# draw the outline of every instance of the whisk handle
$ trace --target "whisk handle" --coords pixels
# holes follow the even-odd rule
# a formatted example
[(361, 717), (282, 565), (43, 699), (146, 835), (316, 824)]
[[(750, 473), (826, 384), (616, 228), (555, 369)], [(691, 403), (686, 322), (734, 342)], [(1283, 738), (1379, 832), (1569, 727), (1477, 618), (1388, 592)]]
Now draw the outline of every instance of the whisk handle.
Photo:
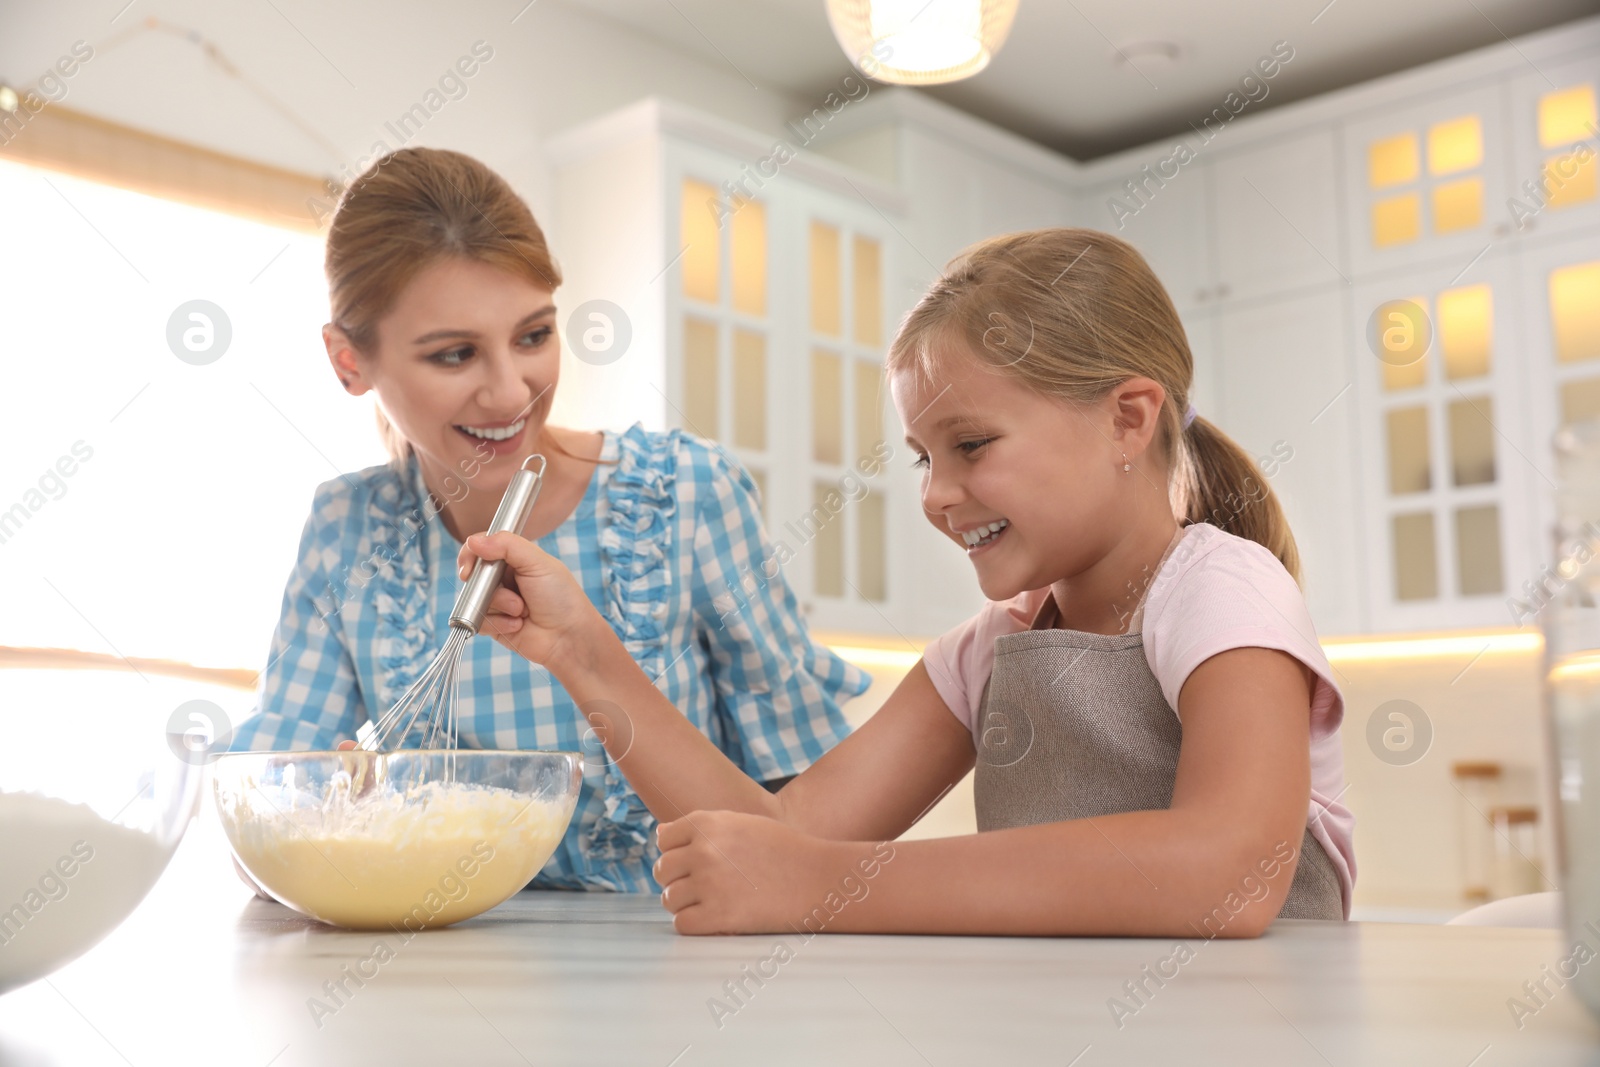
[[(520, 534), (528, 518), (541, 486), (545, 467), (544, 456), (535, 454), (529, 457), (511, 479), (487, 532), (491, 534), (508, 531)], [(502, 580), (505, 562), (479, 559), (455, 602), (450, 619), (451, 627), (467, 629), (476, 634), (482, 625), (490, 599)], [(536, 464), (536, 469), (530, 469), (530, 464)]]

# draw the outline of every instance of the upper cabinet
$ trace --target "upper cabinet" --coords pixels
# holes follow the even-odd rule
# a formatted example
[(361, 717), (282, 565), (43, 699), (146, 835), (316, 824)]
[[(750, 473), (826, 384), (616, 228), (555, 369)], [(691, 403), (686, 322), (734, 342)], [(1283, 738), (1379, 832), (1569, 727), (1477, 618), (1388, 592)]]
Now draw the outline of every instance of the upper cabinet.
[(1386, 108), (1348, 121), (1343, 126), (1345, 205), (1352, 269), (1358, 276), (1434, 263), (1456, 262), (1461, 268), (1494, 240), (1497, 207), (1505, 203), (1511, 186), (1510, 155), (1511, 134), (1500, 83), (1479, 88), (1440, 93), (1415, 103)]
[(1512, 111), (1510, 155), (1515, 177), (1496, 224), (1529, 240), (1600, 223), (1600, 79), (1600, 57), (1593, 54), (1580, 59), (1546, 65), (1513, 78), (1509, 86)]
[(1138, 248), (1161, 279), (1181, 312), (1298, 291), (1345, 280), (1349, 271), (1341, 238), (1337, 139), (1331, 124), (1237, 149), (1214, 148), (1190, 138), (1184, 142), (1191, 154), (1180, 165), (1177, 150), (1170, 146), (1145, 160), (1141, 155), (1120, 168), (1120, 176), (1087, 190), (1086, 224), (1114, 234)]
[(1354, 120), (1344, 127), (1352, 258), (1360, 276), (1348, 328), (1357, 341), (1366, 549), (1375, 563), (1368, 576), (1372, 630), (1528, 625), (1541, 601), (1540, 585), (1557, 552), (1551, 540), (1556, 479), (1552, 441), (1560, 425), (1600, 414), (1600, 202), (1596, 194), (1596, 92), (1600, 79), (1600, 51), (1582, 58), (1540, 63), (1483, 88), (1437, 96), (1378, 118)]
[[(1557, 428), (1572, 421), (1600, 417), (1600, 231), (1592, 228), (1581, 235), (1524, 246), (1517, 254), (1517, 296), (1524, 311), (1522, 368), (1527, 380), (1529, 418), (1535, 428), (1526, 460), (1538, 473), (1532, 510), (1537, 517), (1538, 549), (1542, 562), (1554, 562), (1561, 555), (1552, 535), (1556, 517), (1554, 485), (1556, 468), (1553, 441)], [(1508, 593), (1517, 599), (1511, 606), (1522, 612), (1522, 603), (1536, 609), (1539, 596), (1523, 586), (1523, 580), (1542, 577), (1536, 571), (1519, 577)]]
[(1349, 332), (1359, 345), (1355, 358), (1365, 550), (1372, 563), (1365, 575), (1375, 631), (1510, 625), (1506, 598), (1536, 574), (1542, 555), (1529, 505), (1552, 484), (1552, 472), (1531, 444), (1538, 435), (1528, 422), (1526, 386), (1538, 352), (1525, 339), (1522, 295), (1511, 254), (1494, 250), (1469, 264), (1448, 264), (1357, 285)]
[[(1359, 579), (1365, 568), (1356, 468), (1353, 462), (1356, 428), (1351, 359), (1342, 328), (1344, 300), (1337, 289), (1325, 289), (1217, 312), (1215, 340), (1219, 408), (1199, 407), (1257, 460), (1259, 484), (1271, 489), (1282, 505), (1300, 553), (1303, 589), (1317, 630), (1324, 635), (1357, 632), (1363, 624), (1365, 592)], [(1211, 522), (1225, 523), (1226, 513)]]
[(1212, 167), (1199, 159), (1181, 167), (1174, 164), (1162, 169), (1169, 156), (1161, 155), (1128, 167), (1121, 176), (1085, 191), (1089, 206), (1086, 225), (1115, 235), (1138, 249), (1165, 286), (1180, 312), (1203, 307), (1217, 298), (1208, 215)]
[[(968, 138), (974, 120), (921, 100), (902, 114), (899, 106), (886, 108), (878, 118), (891, 126), (886, 138), (894, 145), (899, 186), (907, 199), (907, 211), (901, 234), (913, 297), (937, 275), (951, 257), (978, 241), (1010, 232), (1072, 224), (1073, 198), (1064, 178), (1068, 166), (1057, 161), (1058, 174), (1042, 173), (1044, 151), (992, 130), (976, 142)], [(895, 97), (892, 103), (911, 103), (903, 97)]]
[(667, 422), (719, 443), (739, 458), (758, 486), (774, 555), (754, 577), (765, 582), (781, 569), (815, 628), (859, 633), (892, 630), (913, 576), (891, 574), (890, 525), (904, 525), (915, 496), (915, 481), (887, 462), (905, 451), (885, 433), (883, 367), (892, 310), (886, 300), (892, 227), (867, 199), (790, 176), (745, 190), (725, 187), (726, 175), (737, 174), (740, 160), (670, 137), (663, 146), (664, 197), (673, 207), (666, 228), (681, 257), (664, 273)]
[(1218, 301), (1245, 301), (1319, 286), (1326, 287), (1344, 280), (1348, 272), (1340, 239), (1336, 139), (1332, 128), (1326, 127), (1274, 140), (1269, 144), (1219, 156), (1212, 166), (1211, 183), (1215, 280), (1209, 296)]

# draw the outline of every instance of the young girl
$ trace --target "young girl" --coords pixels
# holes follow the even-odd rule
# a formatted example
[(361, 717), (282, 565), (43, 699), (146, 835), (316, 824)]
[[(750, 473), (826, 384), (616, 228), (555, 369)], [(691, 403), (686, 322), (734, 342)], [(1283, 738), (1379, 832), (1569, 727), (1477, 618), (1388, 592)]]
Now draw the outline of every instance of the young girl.
[[(523, 532), (562, 565), (572, 595), (636, 674), (654, 678), (676, 716), (749, 785), (780, 782), (808, 765), (849, 732), (838, 705), (871, 684), (866, 674), (810, 640), (793, 593), (780, 578), (748, 598), (739, 627), (726, 626), (715, 601), (762, 541), (759, 504), (749, 475), (713, 444), (682, 432), (586, 431), (549, 424), (562, 358), (554, 294), (562, 278), (534, 216), (506, 182), (476, 159), (438, 149), (406, 148), (379, 159), (346, 190), (331, 223), (326, 256), (332, 320), (322, 331), (333, 374), (348, 394), (376, 393), (391, 463), (340, 476), (317, 487), (263, 678), (260, 714), (240, 725), (233, 749), (328, 749), (386, 711), (427, 667), (441, 645), (460, 584), (452, 571), (461, 539), (488, 526), (513, 472), (535, 451), (547, 459), (544, 484)], [(585, 774), (571, 828), (535, 885), (657, 892), (651, 876), (655, 819), (600, 749), (570, 692), (516, 654), (487, 640), (468, 643), (458, 670), (461, 747), (586, 750)], [(638, 373), (625, 359), (615, 373)]]
[[(922, 507), (931, 524), (969, 556), (989, 605), (935, 642), (871, 720), (774, 796), (751, 782), (688, 725), (593, 615), (559, 561), (513, 535), (471, 536), (457, 561), (507, 558), (519, 591), (498, 590), (484, 632), (555, 673), (581, 704), (609, 701), (605, 745), (661, 822), (656, 875), (681, 933), (811, 931), (1256, 937), (1277, 917), (1347, 919), (1354, 874), (1351, 814), (1337, 802), (1343, 787), (1338, 731), (1343, 704), (1297, 586), (1297, 552), (1278, 503), (1243, 450), (1188, 405), (1193, 363), (1174, 305), (1141, 257), (1125, 243), (1097, 231), (1057, 229), (992, 238), (957, 257), (903, 323), (886, 360), (894, 401), (922, 473)], [(974, 766), (978, 835), (892, 843)]]

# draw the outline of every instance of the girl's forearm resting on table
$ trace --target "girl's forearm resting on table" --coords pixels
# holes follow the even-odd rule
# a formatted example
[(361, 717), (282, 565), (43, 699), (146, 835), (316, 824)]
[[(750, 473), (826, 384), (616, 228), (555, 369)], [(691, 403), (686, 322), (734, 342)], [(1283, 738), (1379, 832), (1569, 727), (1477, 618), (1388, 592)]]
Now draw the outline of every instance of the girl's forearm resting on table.
[(836, 915), (826, 899), (789, 901), (789, 908), (834, 932), (1018, 935), (1114, 935), (1196, 937), (1255, 937), (1266, 929), (1281, 908), (1299, 857), (1301, 831), (1273, 840), (1261, 833), (1218, 833), (1214, 815), (1177, 810), (1135, 812), (945, 838), (877, 844), (875, 871), (868, 877), (860, 859), (873, 853), (874, 843), (836, 843), (834, 862), (823, 865), (835, 875), (814, 881), (809, 892), (816, 897), (820, 886), (837, 882)]
[(656, 687), (597, 613), (571, 643), (574, 651), (549, 667), (586, 717), (613, 760), (658, 821), (666, 822), (698, 810), (729, 810), (777, 818), (781, 811), (779, 798), (743, 772), (700, 731)]

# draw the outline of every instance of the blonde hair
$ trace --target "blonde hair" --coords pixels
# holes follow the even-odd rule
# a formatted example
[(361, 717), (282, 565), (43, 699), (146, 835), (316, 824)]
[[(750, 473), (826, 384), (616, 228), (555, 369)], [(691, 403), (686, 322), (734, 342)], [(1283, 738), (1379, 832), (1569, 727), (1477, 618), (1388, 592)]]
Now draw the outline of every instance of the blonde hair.
[[(479, 161), (462, 153), (432, 148), (404, 148), (381, 157), (343, 191), (326, 238), (325, 269), (330, 291), (331, 320), (363, 355), (374, 349), (378, 321), (391, 310), (402, 291), (418, 273), (445, 257), (462, 257), (496, 267), (553, 292), (563, 280), (542, 231), (526, 204), (503, 178)], [(393, 466), (403, 470), (412, 446), (378, 408), (377, 427)], [(568, 454), (552, 437), (551, 446)]]
[(1166, 390), (1157, 443), (1170, 471), (1168, 490), (1174, 516), (1183, 522), (1208, 522), (1269, 548), (1298, 583), (1300, 560), (1284, 511), (1250, 455), (1210, 421), (1197, 415), (1186, 429), (1183, 424), (1193, 377), (1193, 360), (1180, 319), (1165, 289), (1135, 248), (1108, 234), (1086, 229), (1056, 228), (1003, 235), (978, 243), (955, 257), (901, 324), (885, 362), (890, 373), (909, 368), (930, 373), (946, 343), (956, 341), (987, 366), (1044, 395), (1093, 405), (1120, 383), (1137, 376), (1152, 379)]

